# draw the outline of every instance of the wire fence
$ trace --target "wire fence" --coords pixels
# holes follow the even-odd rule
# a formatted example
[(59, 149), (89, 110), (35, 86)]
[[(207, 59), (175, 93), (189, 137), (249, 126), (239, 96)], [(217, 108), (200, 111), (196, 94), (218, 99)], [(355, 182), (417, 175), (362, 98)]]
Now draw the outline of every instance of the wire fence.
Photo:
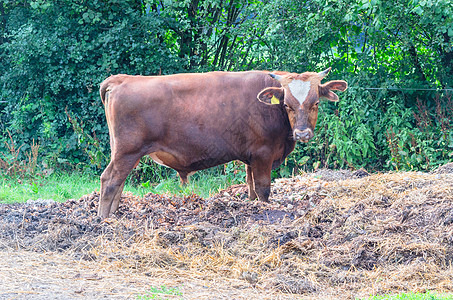
[(356, 89), (375, 90), (386, 90), (405, 91), (453, 91), (453, 88), (440, 89), (428, 88), (404, 88), (388, 87), (384, 88), (370, 87), (360, 87), (355, 86), (351, 87), (347, 87), (350, 89)]
[[(355, 89), (374, 90), (385, 90), (404, 91), (435, 91), (439, 92), (442, 91), (446, 91), (453, 92), (453, 88), (440, 89), (428, 88), (404, 88), (388, 87), (384, 88), (370, 87), (364, 87), (355, 86), (351, 87), (347, 87), (350, 89)], [(0, 103), (7, 103), (10, 101), (0, 101)]]

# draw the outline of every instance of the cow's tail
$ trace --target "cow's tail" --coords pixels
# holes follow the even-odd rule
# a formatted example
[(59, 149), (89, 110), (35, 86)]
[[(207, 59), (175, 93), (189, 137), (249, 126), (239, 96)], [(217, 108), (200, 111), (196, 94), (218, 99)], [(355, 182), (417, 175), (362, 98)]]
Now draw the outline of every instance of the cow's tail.
[(111, 82), (111, 77), (109, 77), (100, 84), (100, 96), (103, 104), (105, 107), (107, 100), (108, 102), (108, 94), (110, 90)]
[(113, 136), (110, 116), (109, 107), (111, 107), (111, 105), (109, 105), (109, 93), (111, 88), (112, 82), (112, 77), (110, 77), (106, 79), (100, 84), (100, 95), (103, 105), (104, 105), (105, 115), (107, 122), (108, 127), (111, 135), (110, 139), (111, 147), (113, 147), (113, 143), (112, 134)]

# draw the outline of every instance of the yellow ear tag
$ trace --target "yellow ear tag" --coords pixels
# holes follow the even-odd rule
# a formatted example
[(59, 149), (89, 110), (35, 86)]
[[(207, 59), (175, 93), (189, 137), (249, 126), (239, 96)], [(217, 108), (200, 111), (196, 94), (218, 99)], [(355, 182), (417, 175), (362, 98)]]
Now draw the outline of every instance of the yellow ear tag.
[(271, 99), (271, 104), (280, 104), (279, 98), (278, 100), (274, 95), (273, 95)]

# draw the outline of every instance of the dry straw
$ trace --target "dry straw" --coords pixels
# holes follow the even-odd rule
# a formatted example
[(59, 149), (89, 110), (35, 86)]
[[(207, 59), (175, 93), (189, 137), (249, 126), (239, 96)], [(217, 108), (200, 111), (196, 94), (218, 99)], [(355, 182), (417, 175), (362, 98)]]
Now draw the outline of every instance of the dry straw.
[[(148, 195), (143, 198), (125, 195), (119, 217), (100, 223), (90, 215), (95, 213), (98, 194), (93, 194), (55, 210), (65, 212), (67, 219), (48, 227), (41, 235), (26, 234), (27, 223), (21, 228), (3, 220), (1, 226), (14, 234), (16, 242), (9, 241), (7, 236), (2, 237), (3, 244), (9, 247), (56, 251), (67, 240), (72, 244), (63, 251), (66, 256), (83, 263), (94, 263), (106, 274), (121, 272), (130, 276), (159, 278), (163, 281), (203, 283), (212, 290), (221, 286), (230, 286), (233, 294), (239, 283), (268, 299), (289, 298), (303, 296), (307, 298), (329, 298), (362, 297), (374, 294), (408, 291), (419, 292), (429, 290), (452, 292), (453, 288), (453, 175), (447, 172), (427, 173), (412, 172), (377, 174), (356, 179), (351, 172), (323, 171), (313, 174), (305, 174), (288, 179), (281, 179), (274, 183), (271, 204), (244, 201), (242, 194), (246, 188), (236, 187), (207, 200), (194, 196), (186, 198)], [(88, 212), (84, 216), (80, 211), (81, 207)], [(35, 242), (32, 247), (29, 241), (30, 237)]]

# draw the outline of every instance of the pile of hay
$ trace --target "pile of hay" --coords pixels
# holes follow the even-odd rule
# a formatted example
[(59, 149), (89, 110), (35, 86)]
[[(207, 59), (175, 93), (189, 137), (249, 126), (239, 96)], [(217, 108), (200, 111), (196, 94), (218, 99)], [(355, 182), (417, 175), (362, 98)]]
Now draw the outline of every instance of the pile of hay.
[(108, 270), (124, 270), (145, 276), (168, 278), (189, 278), (193, 280), (233, 282), (238, 280), (271, 296), (337, 297), (342, 298), (408, 291), (420, 292), (430, 290), (451, 292), (453, 288), (453, 174), (446, 168), (432, 174), (417, 172), (377, 174), (368, 176), (366, 172), (329, 171), (325, 170), (288, 179), (279, 179), (273, 185), (272, 203), (247, 202), (245, 186), (232, 187), (209, 199), (203, 199), (195, 195), (188, 197), (149, 194), (142, 198), (125, 193), (117, 216), (102, 223), (95, 215), (99, 195), (95, 193), (63, 204), (52, 204), (37, 206), (16, 204), (0, 206), (0, 239), (4, 249), (13, 247), (37, 251), (59, 251), (75, 258), (98, 263)]

